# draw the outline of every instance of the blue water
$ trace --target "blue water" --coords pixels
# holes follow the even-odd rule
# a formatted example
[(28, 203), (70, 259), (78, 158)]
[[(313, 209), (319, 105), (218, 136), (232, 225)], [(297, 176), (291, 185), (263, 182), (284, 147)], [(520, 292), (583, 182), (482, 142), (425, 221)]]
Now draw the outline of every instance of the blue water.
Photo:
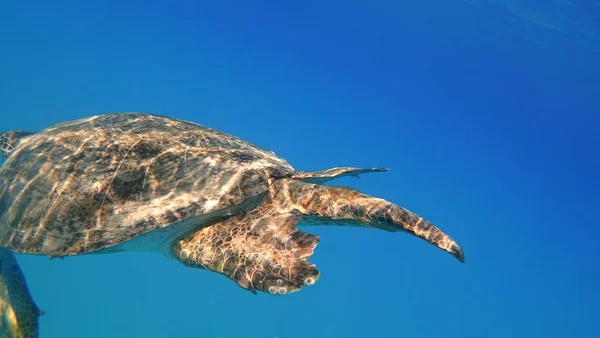
[(186, 119), (220, 129), (277, 152), (299, 170), (318, 170), (340, 165), (391, 167), (390, 172), (336, 181), (411, 209), (446, 230), (465, 249), (466, 265), (421, 240), (402, 234), (362, 228), (319, 227), (304, 229), (322, 237), (313, 259), (323, 274), (318, 284), (287, 296), (252, 295), (221, 275), (187, 267), (152, 253), (131, 253), (50, 260), (44, 257), (17, 255), (35, 300), (46, 313), (40, 320), (42, 338), (151, 337), (242, 337), (249, 338), (360, 337), (598, 337), (597, 318), (600, 295), (600, 234), (598, 216), (600, 181), (600, 5), (595, 1), (361, 1), (303, 2), (91, 1), (0, 1), (0, 129), (40, 130), (54, 123), (108, 112), (139, 111)]

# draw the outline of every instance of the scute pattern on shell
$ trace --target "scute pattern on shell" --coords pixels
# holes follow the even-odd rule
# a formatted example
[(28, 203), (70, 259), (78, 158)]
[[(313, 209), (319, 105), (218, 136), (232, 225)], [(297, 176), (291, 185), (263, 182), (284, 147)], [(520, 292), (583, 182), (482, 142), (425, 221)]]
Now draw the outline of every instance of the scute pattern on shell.
[(271, 152), (236, 137), (194, 123), (161, 116), (135, 113), (119, 113), (102, 115), (58, 124), (32, 136), (17, 148), (0, 170), (0, 245), (22, 252), (60, 256), (91, 252), (114, 246), (148, 232), (189, 218), (213, 213), (237, 206), (248, 198), (261, 194), (268, 189), (269, 179), (291, 176), (293, 169), (288, 163)]

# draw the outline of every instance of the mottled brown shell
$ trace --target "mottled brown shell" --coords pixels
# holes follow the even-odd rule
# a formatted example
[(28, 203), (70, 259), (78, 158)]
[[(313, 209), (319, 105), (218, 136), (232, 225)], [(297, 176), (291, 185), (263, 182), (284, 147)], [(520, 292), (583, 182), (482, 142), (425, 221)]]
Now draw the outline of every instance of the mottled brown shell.
[(294, 170), (287, 162), (269, 151), (227, 134), (189, 122), (160, 116), (135, 113), (102, 115), (55, 125), (24, 140), (0, 169), (0, 245), (21, 252), (61, 256), (92, 252), (117, 245), (146, 233), (194, 217), (230, 210), (244, 201), (267, 191), (269, 178), (289, 177)]

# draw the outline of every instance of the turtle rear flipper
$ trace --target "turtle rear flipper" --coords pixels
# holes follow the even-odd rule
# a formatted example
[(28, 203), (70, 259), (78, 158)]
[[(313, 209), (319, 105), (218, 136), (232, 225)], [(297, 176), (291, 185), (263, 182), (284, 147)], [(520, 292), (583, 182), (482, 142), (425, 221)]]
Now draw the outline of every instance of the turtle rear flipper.
[(0, 246), (0, 337), (11, 338), (9, 337), (34, 338), (39, 337), (39, 317), (45, 313), (38, 308), (30, 293), (24, 276), (13, 252), (10, 250)]
[(302, 213), (294, 209), (282, 211), (269, 203), (247, 213), (241, 214), (205, 228), (185, 238), (174, 245), (173, 252), (178, 259), (187, 266), (197, 267), (218, 272), (230, 278), (243, 288), (254, 293), (258, 290), (275, 295), (283, 295), (300, 290), (305, 285), (312, 285), (318, 280), (320, 273), (316, 266), (306, 261), (312, 255), (320, 237), (297, 230), (296, 226), (302, 217)]

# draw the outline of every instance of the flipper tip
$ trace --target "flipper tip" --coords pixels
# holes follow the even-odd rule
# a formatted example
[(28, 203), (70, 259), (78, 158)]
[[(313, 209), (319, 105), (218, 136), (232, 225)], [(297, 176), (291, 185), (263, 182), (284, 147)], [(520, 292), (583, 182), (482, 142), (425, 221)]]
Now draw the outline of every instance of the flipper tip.
[(465, 263), (465, 257), (464, 253), (462, 249), (457, 245), (453, 247), (452, 250), (451, 254), (457, 258), (461, 263)]

